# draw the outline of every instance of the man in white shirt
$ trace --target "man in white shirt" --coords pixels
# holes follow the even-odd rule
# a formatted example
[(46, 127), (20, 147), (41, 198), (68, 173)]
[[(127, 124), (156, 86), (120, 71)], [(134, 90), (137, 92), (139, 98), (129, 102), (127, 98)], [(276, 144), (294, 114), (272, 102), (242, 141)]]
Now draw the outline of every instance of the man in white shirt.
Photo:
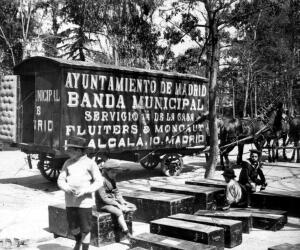
[(74, 250), (79, 250), (82, 244), (82, 250), (88, 250), (90, 241), (90, 234), (92, 219), (92, 206), (95, 205), (91, 195), (103, 185), (103, 179), (96, 163), (85, 154), (86, 144), (86, 139), (79, 137), (70, 137), (68, 141), (66, 153), (70, 158), (64, 163), (62, 170), (58, 178), (57, 184), (65, 193), (66, 212), (70, 231), (74, 235), (76, 242)]
[(222, 175), (223, 175), (225, 180), (227, 184), (226, 191), (226, 196), (225, 205), (223, 208), (223, 210), (225, 210), (229, 209), (231, 205), (242, 206), (243, 206), (244, 202), (243, 201), (244, 196), (243, 194), (243, 190), (241, 186), (235, 179), (236, 175), (235, 176), (234, 170), (229, 168), (230, 169), (225, 169), (225, 170)]

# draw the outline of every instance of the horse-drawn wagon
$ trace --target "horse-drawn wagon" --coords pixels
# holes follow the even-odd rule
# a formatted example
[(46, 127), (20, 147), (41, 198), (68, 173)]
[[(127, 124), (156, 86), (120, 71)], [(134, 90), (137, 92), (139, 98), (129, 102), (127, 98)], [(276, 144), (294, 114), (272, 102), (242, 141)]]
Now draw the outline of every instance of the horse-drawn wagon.
[(14, 75), (2, 77), (0, 85), (0, 141), (10, 142), (28, 154), (38, 154), (39, 161), (38, 166), (43, 176), (52, 181), (56, 180), (63, 163), (66, 159), (64, 148), (67, 138), (71, 136), (81, 136), (86, 138), (88, 142), (89, 154), (97, 159), (104, 153), (108, 153), (111, 158), (139, 162), (147, 169), (154, 169), (160, 162), (165, 175), (178, 175), (183, 167), (182, 155), (190, 155), (201, 151), (205, 146), (206, 137), (204, 125), (197, 122), (199, 117), (207, 110), (208, 93), (207, 88), (207, 79), (199, 76), (97, 64), (89, 62), (69, 61), (63, 59), (42, 57), (32, 57), (22, 62), (14, 68)]

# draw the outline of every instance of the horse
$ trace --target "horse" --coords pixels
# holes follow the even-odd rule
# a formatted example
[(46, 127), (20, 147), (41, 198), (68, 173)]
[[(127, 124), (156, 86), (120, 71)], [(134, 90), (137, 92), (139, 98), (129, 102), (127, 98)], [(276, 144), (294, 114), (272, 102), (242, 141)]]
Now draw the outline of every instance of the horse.
[[(243, 118), (239, 119), (237, 118), (223, 117), (223, 125), (220, 129), (220, 163), (222, 167), (229, 166), (229, 160), (228, 156), (231, 151), (238, 145), (237, 165), (241, 165), (242, 159), (244, 144), (254, 143), (258, 150), (262, 150), (262, 146), (265, 140), (259, 136), (255, 137), (254, 135), (265, 127), (265, 123), (260, 119), (253, 119)], [(224, 157), (225, 159), (226, 164), (224, 164)]]
[[(223, 120), (222, 126), (220, 130), (220, 147), (221, 151), (220, 156), (221, 165), (224, 169), (225, 166), (223, 157), (226, 162), (226, 168), (229, 164), (228, 154), (235, 148), (236, 144), (238, 147), (237, 165), (241, 164), (243, 152), (244, 144), (248, 144), (253, 143), (258, 150), (262, 151), (263, 147), (266, 142), (270, 144), (271, 138), (274, 139), (278, 137), (273, 136), (274, 134), (279, 135), (279, 131), (281, 130), (282, 114), (282, 104), (278, 104), (277, 106), (272, 105), (266, 109), (266, 114), (264, 114), (264, 117), (258, 117), (253, 119), (247, 118), (237, 119), (239, 118), (224, 117)], [(272, 158), (269, 156), (270, 160)]]
[[(290, 119), (289, 126), (290, 124), (289, 135), (289, 141), (292, 142), (293, 142), (295, 148), (294, 149), (290, 160), (295, 162), (300, 163), (300, 150), (299, 146), (300, 136), (300, 117), (298, 116), (295, 117)], [(297, 151), (296, 157), (295, 159), (295, 154)]]
[(264, 136), (266, 140), (266, 146), (268, 149), (268, 161), (270, 162), (274, 162), (278, 160), (279, 156), (278, 152), (279, 144), (279, 140), (282, 139), (283, 157), (284, 160), (288, 160), (286, 153), (286, 148), (285, 148), (288, 143), (288, 137), (290, 129), (290, 124), (288, 119), (284, 117), (283, 116), (281, 122), (280, 126), (276, 127), (276, 129), (270, 130), (264, 134)]

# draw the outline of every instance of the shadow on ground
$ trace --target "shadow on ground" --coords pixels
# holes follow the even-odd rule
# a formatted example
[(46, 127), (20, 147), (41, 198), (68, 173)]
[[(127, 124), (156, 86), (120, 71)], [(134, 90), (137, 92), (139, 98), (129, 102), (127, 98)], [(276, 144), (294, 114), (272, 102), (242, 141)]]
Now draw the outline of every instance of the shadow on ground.
[(12, 178), (0, 179), (0, 183), (3, 184), (14, 184), (22, 186), (29, 188), (35, 189), (47, 192), (53, 192), (58, 190), (57, 184), (48, 181), (40, 175), (33, 175), (35, 176), (20, 177), (16, 178)]
[(52, 249), (59, 250), (72, 250), (72, 248), (70, 247), (63, 246), (59, 244), (52, 243), (48, 243), (48, 244), (39, 245), (37, 248), (41, 250), (54, 250)]

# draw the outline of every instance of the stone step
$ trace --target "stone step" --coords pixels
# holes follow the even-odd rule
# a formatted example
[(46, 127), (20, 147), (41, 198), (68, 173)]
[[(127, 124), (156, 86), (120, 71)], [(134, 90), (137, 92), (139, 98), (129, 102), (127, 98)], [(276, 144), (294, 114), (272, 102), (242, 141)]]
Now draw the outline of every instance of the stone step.
[(153, 220), (165, 217), (177, 213), (182, 213), (193, 214), (193, 206), (195, 197), (181, 194), (173, 194), (169, 193), (139, 190), (124, 189), (120, 188), (120, 190), (125, 200), (132, 203), (136, 205), (137, 209), (134, 214), (134, 220), (144, 222), (149, 222)]
[(169, 216), (169, 218), (187, 221), (214, 226), (221, 227), (224, 229), (224, 243), (225, 247), (230, 248), (240, 245), (242, 242), (242, 222), (235, 220), (225, 219), (221, 218), (209, 217), (193, 215), (185, 214), (177, 214)]
[(228, 219), (237, 220), (242, 222), (242, 232), (245, 233), (250, 233), (251, 230), (253, 226), (253, 222), (252, 215), (250, 212), (232, 211), (216, 211), (202, 210), (198, 210), (194, 215), (204, 216), (211, 217), (221, 218)]
[(210, 187), (221, 188), (225, 190), (227, 185), (225, 181), (214, 179), (194, 179), (192, 180), (186, 181), (185, 183), (190, 185), (194, 185)]
[(284, 243), (279, 245), (273, 246), (268, 248), (268, 250), (300, 250), (300, 244), (294, 244)]
[(179, 238), (190, 241), (192, 241), (204, 244), (216, 246), (219, 250), (224, 248), (224, 229), (220, 227), (212, 226), (196, 223), (186, 221), (182, 221), (178, 224), (178, 220), (167, 218), (164, 218), (156, 220), (150, 222), (150, 232), (153, 233), (172, 237)]
[(146, 249), (157, 250), (213, 250), (217, 247), (204, 244), (194, 242), (181, 239), (167, 236), (150, 233), (144, 233), (132, 237), (131, 240), (131, 245), (132, 247), (136, 246), (140, 246)]
[[(124, 236), (119, 227), (116, 219), (111, 216), (111, 214), (104, 212), (97, 212), (95, 207), (93, 208), (92, 215), (91, 243), (91, 245), (96, 246), (102, 246), (116, 242), (118, 242), (125, 237)], [(49, 205), (48, 208), (49, 230), (51, 232), (56, 236), (60, 236), (72, 239), (74, 238), (69, 231), (66, 213), (66, 209), (64, 204), (56, 204), (54, 205)], [(125, 213), (125, 219), (128, 226), (130, 232), (132, 232), (132, 213)]]
[[(232, 208), (229, 210), (233, 211), (250, 212), (252, 215), (253, 224), (253, 228), (257, 228), (259, 229), (276, 231), (282, 229), (286, 223), (287, 221), (286, 211), (278, 211), (276, 214), (276, 210), (261, 209), (249, 208)], [(279, 214), (282, 213), (284, 214)]]
[(262, 192), (258, 192), (251, 194), (251, 206), (257, 208), (262, 208), (287, 211), (288, 215), (298, 217), (300, 217), (300, 192), (298, 191), (272, 191), (272, 193), (267, 191), (260, 191)]
[(155, 185), (151, 185), (151, 191), (156, 191), (172, 193), (176, 193), (189, 195), (193, 195), (195, 198), (194, 208), (194, 212), (195, 212), (200, 209), (209, 210), (215, 209), (217, 206), (217, 201), (220, 200), (219, 196), (224, 196), (224, 189), (217, 188), (211, 187), (204, 187), (192, 185), (184, 185), (167, 184), (161, 185), (153, 184)]

